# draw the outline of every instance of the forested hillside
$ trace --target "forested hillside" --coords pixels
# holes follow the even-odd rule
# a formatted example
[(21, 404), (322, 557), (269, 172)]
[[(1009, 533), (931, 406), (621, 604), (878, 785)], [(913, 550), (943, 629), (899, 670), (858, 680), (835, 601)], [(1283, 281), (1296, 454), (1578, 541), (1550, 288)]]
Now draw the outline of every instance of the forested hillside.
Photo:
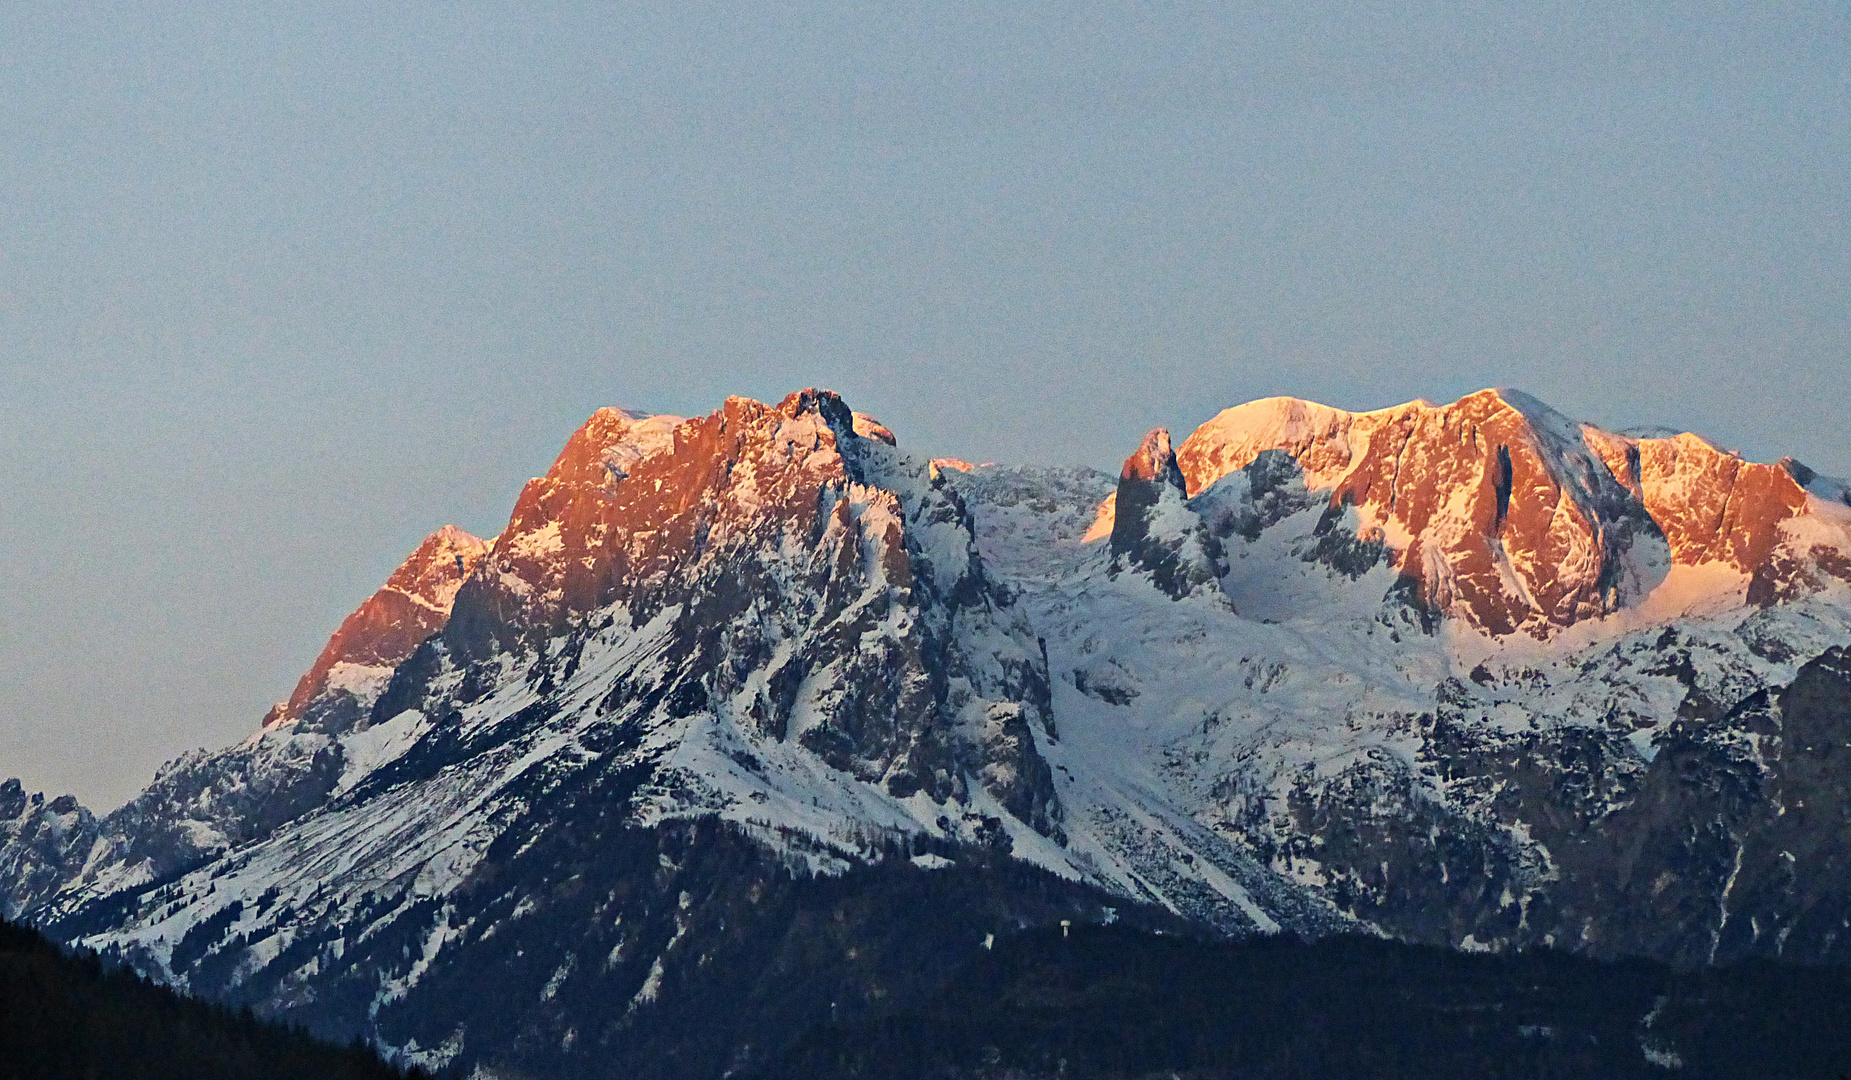
[(125, 970), (107, 970), (93, 955), (68, 956), (33, 931), (0, 921), (0, 1080), (325, 1080), (411, 1080), (424, 1074), (400, 1072), (363, 1046), (334, 1047), (242, 1012), (189, 999)]
[(1678, 1077), (1832, 1080), (1851, 1073), (1851, 971), (1758, 962), (1681, 972), (1647, 960), (1600, 961), (1551, 950), (1485, 956), (1349, 935), (1308, 943), (1285, 938), (1219, 943), (1110, 927), (1076, 927), (999, 939), (993, 952), (981, 952), (928, 1007), (812, 1029), (757, 1080), (1020, 1080), (1183, 1076), (1192, 1080), (1581, 1078)]

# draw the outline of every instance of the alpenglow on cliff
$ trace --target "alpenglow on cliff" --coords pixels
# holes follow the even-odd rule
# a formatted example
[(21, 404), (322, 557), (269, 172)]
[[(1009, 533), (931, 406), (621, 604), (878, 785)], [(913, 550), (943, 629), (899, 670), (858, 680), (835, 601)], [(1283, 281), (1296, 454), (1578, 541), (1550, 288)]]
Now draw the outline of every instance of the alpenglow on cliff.
[(240, 745), (171, 762), (142, 794), (110, 815), (0, 787), (0, 910), (175, 984), (344, 1038), (361, 1035), (422, 1064), (596, 1075), (717, 1075), (761, 1062), (782, 1033), (871, 1006), (990, 933), (1060, 920), (1170, 919), (1232, 935), (1358, 931), (1476, 951), (1539, 946), (1700, 966), (1756, 956), (1804, 962), (1851, 962), (1851, 772), (1851, 492), (1797, 463), (1752, 464), (1693, 435), (1638, 437), (1593, 429), (1510, 390), (1356, 414), (1282, 398), (1230, 408), (1179, 442), (1153, 431), (1120, 474), (931, 461), (830, 393), (808, 390), (772, 406), (736, 397), (695, 419), (598, 411), (521, 495), (504, 531), (487, 541), (442, 528), (342, 625), (291, 695)]

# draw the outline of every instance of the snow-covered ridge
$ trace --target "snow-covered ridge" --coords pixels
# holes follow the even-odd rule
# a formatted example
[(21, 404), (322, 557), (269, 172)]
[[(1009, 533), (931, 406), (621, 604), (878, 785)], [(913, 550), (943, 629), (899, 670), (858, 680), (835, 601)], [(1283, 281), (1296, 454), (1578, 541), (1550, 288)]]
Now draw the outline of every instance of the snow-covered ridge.
[[(804, 835), (803, 860), (825, 869), (866, 850), (870, 836), (921, 830), (954, 842), (977, 822), (1009, 822), (1027, 853), (1056, 828), (1033, 732), (1045, 726), (1045, 676), (1032, 641), (983, 577), (962, 510), (933, 484), (929, 467), (896, 451), (872, 419), (852, 416), (833, 395), (806, 391), (774, 407), (737, 397), (704, 419), (649, 418), (603, 409), (574, 434), (547, 475), (527, 485), (505, 530), (490, 544), (441, 530), (342, 628), (307, 679), (317, 711), (283, 716), (242, 746), (176, 763), (157, 784), (201, 792), (171, 817), (184, 836), (152, 856), (139, 854), (133, 834), (164, 812), (141, 802), (101, 827), (96, 856), (66, 869), (62, 891), (32, 901), (67, 913), (112, 890), (160, 880), (175, 867), (251, 843), (302, 843), (298, 830), (331, 814), (351, 827), (379, 805), (382, 779), (454, 740), (492, 739), (515, 715), (551, 717), (518, 757), (476, 756), (481, 798), (582, 756), (572, 731), (609, 729), (621, 714), (652, 729), (635, 754), (660, 776), (636, 794), (639, 822), (715, 814), (782, 846), (784, 835)], [(467, 610), (424, 636), (415, 655), (355, 663), (373, 639), (352, 632), (417, 584), (433, 608)], [(277, 839), (225, 827), (261, 772), (290, 789), (289, 809), (264, 828)], [(467, 875), (470, 846), (425, 837), (391, 860), (431, 858), (438, 842), (450, 869), (432, 880), (439, 893)], [(405, 834), (396, 826), (380, 837), (396, 851)]]

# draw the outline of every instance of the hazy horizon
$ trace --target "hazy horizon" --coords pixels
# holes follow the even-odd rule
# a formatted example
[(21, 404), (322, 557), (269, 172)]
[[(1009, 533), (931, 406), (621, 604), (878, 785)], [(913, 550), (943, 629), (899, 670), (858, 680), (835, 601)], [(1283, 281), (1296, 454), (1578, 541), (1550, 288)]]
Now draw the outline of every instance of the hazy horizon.
[(1357, 411), (1513, 385), (1589, 423), (1690, 429), (1759, 461), (1792, 455), (1826, 474), (1851, 475), (1844, 373), (1851, 350), (1851, 15), (1830, 6), (1438, 4), (1390, 9), (1338, 3), (1264, 9), (1113, 5), (808, 3), (777, 7), (435, 4), (274, 9), (193, 0), (159, 6), (18, 4), (1, 23), (0, 110), (0, 531), (0, 774), (108, 809), (183, 750), (233, 743), (288, 691), (336, 626), (435, 527), (498, 532), (518, 492), (597, 406), (702, 415), (733, 392), (771, 401), (810, 385), (832, 388), (925, 454), (1113, 469), (1151, 426), (1186, 432), (1226, 406), (1282, 393)]

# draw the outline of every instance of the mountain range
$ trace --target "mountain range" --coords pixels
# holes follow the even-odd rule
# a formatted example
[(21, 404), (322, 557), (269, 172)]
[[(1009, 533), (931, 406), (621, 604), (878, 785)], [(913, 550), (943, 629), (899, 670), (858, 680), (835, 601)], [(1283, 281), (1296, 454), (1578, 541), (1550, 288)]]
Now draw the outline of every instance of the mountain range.
[(182, 756), (112, 813), (0, 785), (0, 913), (180, 988), (345, 1039), (363, 1036), (409, 1063), (496, 1075), (710, 1076), (768, 1068), (802, 1031), (926, 998), (1001, 936), (1061, 922), (1240, 938), (1357, 934), (1469, 952), (1552, 950), (1702, 969), (1747, 960), (1851, 964), (1851, 487), (1792, 461), (1757, 464), (1690, 434), (1604, 432), (1508, 389), (1357, 414), (1289, 398), (1231, 407), (1180, 441), (1153, 430), (1114, 476), (1089, 469), (980, 466), (918, 454), (828, 391), (806, 390), (771, 405), (737, 397), (694, 419), (601, 409), (578, 430), (492, 540), (440, 528), (343, 623), (293, 691), (237, 746)]

